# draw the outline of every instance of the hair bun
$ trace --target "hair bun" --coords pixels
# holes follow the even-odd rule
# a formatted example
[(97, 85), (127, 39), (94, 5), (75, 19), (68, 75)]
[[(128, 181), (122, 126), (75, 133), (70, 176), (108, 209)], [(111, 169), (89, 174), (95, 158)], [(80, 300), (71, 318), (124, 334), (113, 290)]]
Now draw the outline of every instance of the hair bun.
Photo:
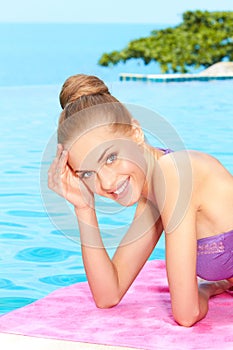
[(68, 78), (63, 85), (59, 96), (61, 107), (64, 109), (66, 105), (76, 100), (82, 96), (94, 95), (99, 94), (110, 94), (108, 88), (101, 79), (95, 76), (81, 74), (77, 74)]

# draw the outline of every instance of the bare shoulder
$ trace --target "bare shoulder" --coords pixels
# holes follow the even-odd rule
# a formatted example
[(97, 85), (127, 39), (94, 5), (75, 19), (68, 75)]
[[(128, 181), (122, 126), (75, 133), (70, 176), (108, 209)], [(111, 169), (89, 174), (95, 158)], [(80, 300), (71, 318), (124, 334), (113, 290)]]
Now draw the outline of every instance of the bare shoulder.
[(226, 203), (224, 211), (229, 210), (226, 208), (232, 208), (233, 188), (233, 177), (227, 169), (213, 156), (197, 151), (188, 151), (184, 151), (174, 152), (160, 158), (156, 165), (154, 175), (154, 190), (156, 194), (157, 204), (161, 214), (166, 220), (172, 222), (172, 227), (176, 227), (177, 223), (174, 218), (176, 213), (182, 213), (183, 217), (190, 207), (195, 213), (200, 209), (211, 217), (221, 217), (218, 202)]
[(181, 150), (172, 152), (160, 157), (158, 161), (159, 164), (161, 164), (161, 166), (165, 166), (171, 164), (175, 161), (179, 162), (179, 164), (183, 164), (188, 161), (189, 162), (200, 161), (205, 159), (206, 160), (208, 159), (209, 161), (214, 159), (216, 159), (211, 156), (205, 153), (199, 151), (193, 150), (189, 150), (183, 149), (185, 150)]
[(183, 180), (188, 178), (192, 178), (198, 163), (201, 156), (198, 152), (192, 151), (182, 150), (180, 151), (173, 152), (159, 158), (157, 162), (155, 168), (155, 172), (154, 174), (157, 182), (161, 183), (159, 182), (163, 181), (168, 184), (170, 179), (174, 183), (182, 178)]
[(195, 179), (196, 169), (195, 163), (197, 162), (196, 158), (198, 155), (191, 151), (183, 151), (174, 152), (164, 156), (160, 157), (156, 164), (153, 179), (154, 191), (157, 205), (162, 218), (164, 227), (166, 232), (171, 232), (176, 228), (185, 216), (188, 209), (189, 208), (194, 206), (194, 199), (195, 188), (197, 185), (197, 179)]
[(173, 176), (176, 174), (184, 174), (184, 173), (188, 176), (192, 175), (193, 179), (198, 180), (203, 179), (212, 175), (224, 175), (232, 177), (232, 176), (228, 171), (221, 163), (220, 161), (211, 155), (199, 151), (189, 150), (183, 150), (170, 153), (165, 156), (160, 157), (157, 163), (157, 169), (160, 169), (166, 177)]

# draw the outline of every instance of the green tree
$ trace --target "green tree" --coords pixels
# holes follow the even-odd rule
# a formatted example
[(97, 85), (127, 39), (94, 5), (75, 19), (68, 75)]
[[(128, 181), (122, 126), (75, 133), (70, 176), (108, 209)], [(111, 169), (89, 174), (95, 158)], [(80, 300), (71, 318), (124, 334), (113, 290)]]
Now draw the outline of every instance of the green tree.
[(128, 43), (127, 47), (120, 51), (115, 51), (103, 54), (98, 63), (103, 66), (115, 65), (119, 62), (125, 62), (131, 59), (142, 59), (146, 65), (153, 61), (159, 62), (162, 73), (177, 72), (186, 73), (192, 68), (198, 68), (201, 66), (206, 68), (213, 64), (224, 60), (233, 61), (233, 12), (211, 12), (210, 11), (188, 11), (183, 14), (183, 22), (177, 26), (159, 30), (152, 31), (150, 36), (132, 41)]

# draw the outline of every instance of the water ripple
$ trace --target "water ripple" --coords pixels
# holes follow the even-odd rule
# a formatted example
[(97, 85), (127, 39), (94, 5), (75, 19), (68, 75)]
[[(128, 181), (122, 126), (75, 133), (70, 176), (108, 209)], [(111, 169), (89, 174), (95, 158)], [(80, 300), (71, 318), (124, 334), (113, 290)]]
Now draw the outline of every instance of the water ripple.
[(0, 222), (0, 226), (8, 226), (13, 227), (24, 228), (28, 227), (26, 225), (18, 224), (10, 222)]
[(53, 230), (49, 232), (51, 233), (49, 234), (58, 235), (63, 235), (62, 231), (60, 230)]
[(86, 281), (86, 275), (84, 274), (63, 274), (61, 275), (56, 275), (44, 277), (39, 279), (39, 281), (43, 282), (43, 283), (61, 286), (67, 286), (76, 283)]
[(40, 218), (44, 217), (48, 217), (48, 215), (53, 216), (62, 216), (65, 214), (59, 213), (50, 213), (48, 214), (47, 212), (39, 211), (20, 210), (10, 210), (12, 211), (8, 211), (7, 214), (10, 215), (22, 217), (40, 217)]
[(19, 251), (15, 257), (15, 259), (27, 261), (40, 262), (40, 263), (47, 262), (58, 262), (63, 261), (74, 255), (78, 255), (78, 253), (71, 251), (61, 249), (44, 247), (39, 247), (35, 248), (27, 248), (23, 250)]
[(28, 290), (28, 288), (27, 287), (19, 286), (15, 285), (12, 281), (8, 279), (4, 279), (0, 278), (0, 289), (17, 290)]
[(22, 239), (27, 240), (32, 239), (26, 236), (26, 235), (14, 233), (3, 233), (5, 234), (0, 234), (0, 239)]
[(31, 196), (29, 197), (33, 197), (36, 195), (32, 194), (24, 193), (20, 193), (14, 192), (16, 193), (2, 193), (1, 192), (0, 197), (14, 197), (18, 196), (27, 197)]
[(15, 309), (20, 308), (37, 300), (33, 298), (19, 297), (3, 297), (1, 298), (0, 299), (0, 314), (5, 314), (3, 313), (9, 312)]
[(23, 172), (18, 170), (7, 170), (3, 172), (6, 174), (23, 174)]
[(36, 169), (37, 171), (38, 167), (39, 166), (22, 166), (22, 168), (27, 169), (34, 169), (32, 170)]

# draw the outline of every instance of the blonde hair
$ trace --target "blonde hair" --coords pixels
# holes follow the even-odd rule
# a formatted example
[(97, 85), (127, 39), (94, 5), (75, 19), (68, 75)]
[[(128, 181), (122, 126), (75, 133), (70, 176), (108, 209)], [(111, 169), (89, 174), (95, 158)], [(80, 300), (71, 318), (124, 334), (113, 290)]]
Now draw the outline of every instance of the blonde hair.
[(80, 132), (84, 132), (98, 126), (107, 125), (114, 131), (121, 129), (125, 132), (129, 132), (132, 128), (132, 118), (128, 110), (113, 96), (109, 92), (108, 88), (102, 80), (95, 76), (81, 74), (77, 74), (68, 78), (63, 85), (59, 96), (61, 107), (64, 109), (60, 115), (58, 129), (58, 143), (62, 143), (63, 145), (73, 140)]

